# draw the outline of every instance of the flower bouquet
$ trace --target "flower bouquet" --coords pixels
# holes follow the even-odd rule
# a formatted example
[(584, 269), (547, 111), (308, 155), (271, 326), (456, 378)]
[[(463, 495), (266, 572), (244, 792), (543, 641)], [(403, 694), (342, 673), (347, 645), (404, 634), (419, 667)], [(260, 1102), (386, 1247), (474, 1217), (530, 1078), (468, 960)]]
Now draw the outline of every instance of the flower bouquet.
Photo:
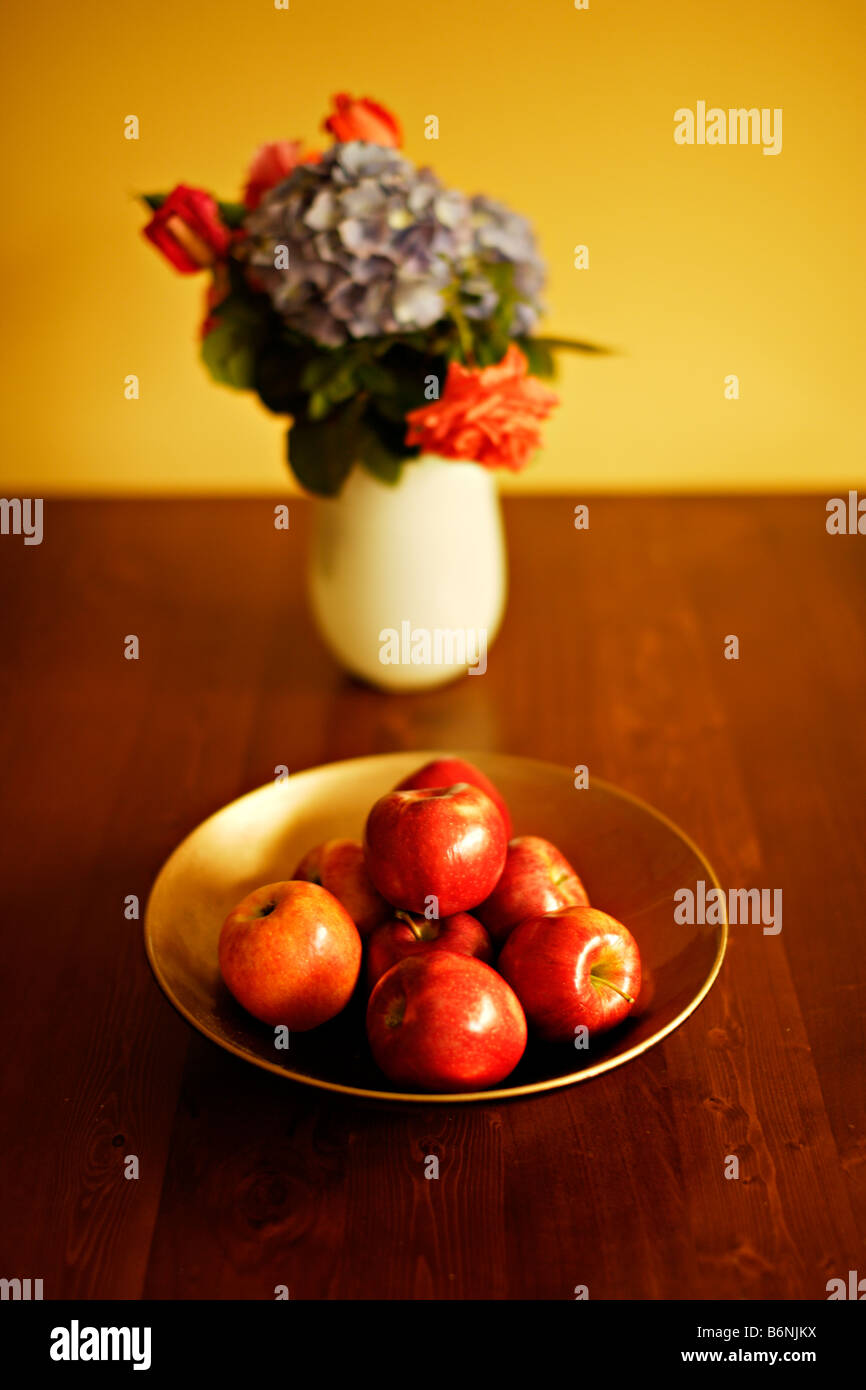
[[(377, 544), (395, 557), (393, 534), (402, 529), (414, 544), (433, 538), (446, 563), (449, 554), (459, 592), (480, 594), (485, 577), (458, 560), (467, 538), (453, 534), (453, 511), (492, 506), (475, 475), (497, 468), (522, 469), (540, 443), (540, 426), (557, 400), (540, 378), (552, 374), (553, 348), (595, 351), (588, 344), (536, 336), (545, 273), (528, 220), (484, 194), (470, 196), (445, 186), (429, 168), (417, 168), (401, 151), (402, 135), (397, 118), (373, 100), (339, 95), (323, 127), (335, 141), (327, 151), (305, 150), (299, 139), (263, 145), (251, 162), (241, 202), (225, 202), (186, 184), (144, 200), (153, 212), (144, 234), (182, 274), (205, 271), (210, 275), (201, 345), (203, 361), (217, 382), (255, 391), (269, 410), (289, 417), (289, 464), (302, 488), (325, 499), (345, 496), (347, 480), (361, 474), (378, 485), (373, 499), (354, 481), (354, 513), (366, 515), (375, 506)], [(368, 615), (359, 613), (357, 595), (373, 561), (368, 551), (347, 562), (339, 595), (313, 601), (321, 626), (346, 665), (372, 678), (370, 664), (335, 637), (335, 627), (374, 627), (383, 603), (371, 598)], [(346, 525), (332, 521), (321, 561), (333, 580), (336, 547), (349, 554)], [(412, 499), (383, 520), (382, 484)], [(485, 607), (495, 627), (504, 589), (503, 563), (491, 561), (502, 573)], [(348, 607), (352, 616), (329, 621), (323, 610)], [(477, 550), (485, 528), (479, 521), (472, 540)], [(496, 530), (489, 527), (491, 557), (497, 549)], [(435, 473), (438, 496), (424, 484)], [(416, 460), (408, 488), (405, 464)]]
[(144, 233), (181, 273), (210, 272), (201, 351), (213, 379), (236, 388), (255, 390), (267, 409), (291, 417), (289, 462), (299, 482), (312, 493), (335, 495), (356, 462), (387, 483), (398, 480), (403, 462), (426, 449), (445, 457), (520, 470), (540, 443), (540, 424), (557, 400), (538, 379), (552, 372), (551, 348), (593, 349), (585, 344), (532, 336), (540, 315), (544, 270), (528, 220), (491, 198), (447, 189), (430, 169), (417, 169), (400, 151), (403, 136), (397, 118), (376, 102), (339, 95), (324, 127), (336, 141), (327, 152), (304, 151), (301, 140), (265, 144), (252, 160), (241, 202), (221, 202), (203, 190), (181, 185), (170, 193), (145, 196), (153, 216)]

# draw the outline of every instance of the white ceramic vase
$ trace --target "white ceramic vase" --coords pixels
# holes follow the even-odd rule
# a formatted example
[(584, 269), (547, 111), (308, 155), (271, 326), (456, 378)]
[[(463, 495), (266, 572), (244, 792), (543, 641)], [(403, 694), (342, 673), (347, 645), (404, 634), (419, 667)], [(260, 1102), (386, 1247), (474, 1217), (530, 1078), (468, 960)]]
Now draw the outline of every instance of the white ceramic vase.
[(311, 605), (321, 636), (346, 670), (383, 690), (406, 691), (435, 687), (468, 673), (481, 676), (487, 668), (487, 652), (501, 623), (506, 597), (506, 560), (501, 511), (493, 473), (479, 465), (424, 455), (407, 463), (396, 486), (385, 485), (360, 466), (354, 468), (336, 499), (316, 499), (309, 572)]

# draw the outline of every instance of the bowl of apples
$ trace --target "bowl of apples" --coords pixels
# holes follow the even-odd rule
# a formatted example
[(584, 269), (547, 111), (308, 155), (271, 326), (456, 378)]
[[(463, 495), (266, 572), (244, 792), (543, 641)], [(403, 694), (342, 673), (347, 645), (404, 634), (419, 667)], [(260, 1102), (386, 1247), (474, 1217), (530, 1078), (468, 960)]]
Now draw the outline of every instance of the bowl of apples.
[(178, 1012), (213, 1041), (247, 1061), (303, 1084), (376, 1100), (453, 1103), (540, 1093), (598, 1075), (639, 1055), (685, 1021), (705, 996), (722, 965), (727, 923), (686, 925), (675, 912), (675, 893), (699, 882), (720, 887), (702, 852), (674, 824), (645, 803), (597, 779), (583, 787), (569, 770), (522, 757), (432, 751), (358, 758), (300, 772), (241, 797), (201, 824), (172, 854), (154, 883), (145, 914), (145, 947), (157, 981)]

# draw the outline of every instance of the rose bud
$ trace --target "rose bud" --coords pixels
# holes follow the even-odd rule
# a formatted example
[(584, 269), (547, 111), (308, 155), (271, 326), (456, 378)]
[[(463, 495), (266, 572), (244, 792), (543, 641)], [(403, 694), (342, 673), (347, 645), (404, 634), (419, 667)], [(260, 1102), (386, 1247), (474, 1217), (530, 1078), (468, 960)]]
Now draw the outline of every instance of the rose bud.
[(232, 232), (221, 220), (217, 203), (209, 193), (179, 184), (167, 197), (144, 230), (144, 234), (166, 257), (180, 273), (193, 273), (212, 265), (225, 256), (232, 238)]
[(323, 128), (333, 135), (338, 142), (360, 141), (399, 149), (402, 145), (402, 129), (396, 117), (384, 107), (368, 98), (354, 99), (346, 94), (337, 94), (332, 99), (336, 110), (323, 122)]

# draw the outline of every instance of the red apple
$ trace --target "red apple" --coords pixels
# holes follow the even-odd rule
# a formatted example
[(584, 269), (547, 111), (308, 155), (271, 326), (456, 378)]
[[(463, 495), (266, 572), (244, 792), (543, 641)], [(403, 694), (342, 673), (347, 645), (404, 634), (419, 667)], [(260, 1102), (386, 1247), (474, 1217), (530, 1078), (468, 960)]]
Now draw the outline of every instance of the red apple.
[(524, 921), (511, 931), (496, 965), (522, 1002), (530, 1028), (542, 1039), (555, 1042), (573, 1041), (577, 1025), (585, 1025), (590, 1035), (615, 1027), (629, 1014), (641, 989), (641, 964), (638, 946), (625, 925), (595, 908), (569, 907)]
[(493, 961), (493, 947), (488, 933), (475, 917), (463, 912), (438, 920), (432, 920), (399, 911), (393, 918), (376, 928), (369, 939), (367, 949), (367, 980), (369, 990), (398, 961), (410, 955), (422, 955), (434, 950), (447, 950), (463, 955), (475, 957), (489, 964)]
[(493, 892), (477, 909), (477, 914), (495, 941), (501, 944), (518, 923), (530, 917), (538, 916), (569, 906), (589, 906), (589, 900), (580, 878), (561, 852), (550, 841), (534, 836), (522, 836), (510, 841), (504, 870)]
[(344, 839), (335, 839), (316, 846), (306, 854), (291, 877), (295, 880), (302, 880), (320, 884), (340, 901), (354, 921), (362, 937), (366, 937), (371, 931), (391, 915), (391, 908), (374, 888), (366, 868), (363, 847), (359, 841)]
[(502, 817), (490, 798), (479, 789), (464, 783), (445, 788), (389, 792), (373, 805), (366, 824), (365, 845), (367, 868), (377, 890), (394, 906), (423, 915), (434, 897), (436, 914), (441, 918), (472, 909), (489, 895), (501, 874), (506, 854), (506, 837)]
[(285, 1025), (292, 1031), (307, 1031), (339, 1014), (352, 995), (360, 970), (362, 948), (360, 935), (346, 909), (325, 888), (308, 882), (288, 881), (264, 886), (251, 893), (230, 913), (222, 927), (219, 942), (219, 967), (227, 987), (240, 1004), (255, 1017), (270, 1025)]
[(478, 787), (492, 800), (499, 810), (505, 823), (507, 839), (511, 837), (512, 825), (509, 809), (502, 795), (486, 775), (472, 763), (456, 758), (442, 758), (429, 762), (398, 784), (395, 790), (435, 789), (463, 783)]
[(408, 957), (392, 967), (376, 984), (367, 1007), (367, 1034), (375, 1061), (394, 1083), (441, 1092), (462, 1092), (496, 1085), (513, 1070), (525, 1050), (527, 1032), (524, 1014), (516, 995), (496, 971), (479, 960), (445, 949)]

